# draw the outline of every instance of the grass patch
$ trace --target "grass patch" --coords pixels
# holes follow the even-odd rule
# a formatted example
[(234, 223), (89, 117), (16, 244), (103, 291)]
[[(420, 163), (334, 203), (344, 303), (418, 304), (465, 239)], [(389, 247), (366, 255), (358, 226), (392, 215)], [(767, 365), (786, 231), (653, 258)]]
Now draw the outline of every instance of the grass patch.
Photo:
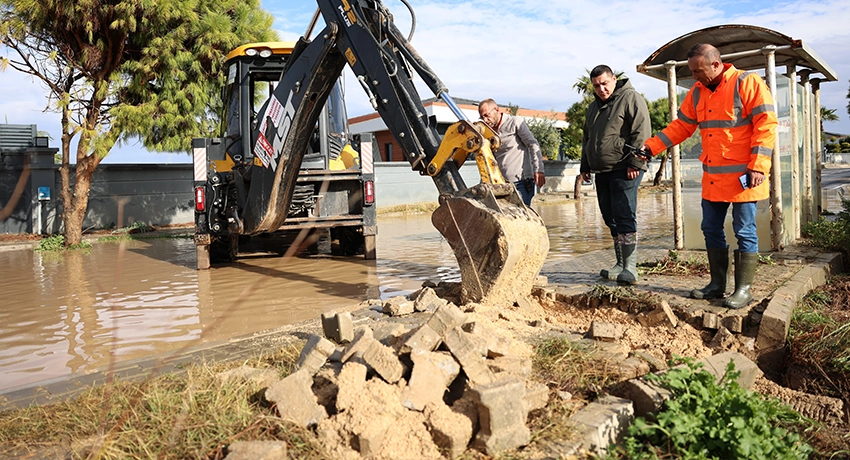
[(180, 459), (190, 458), (205, 459), (223, 458), (230, 443), (241, 440), (286, 440), (292, 458), (317, 459), (325, 456), (312, 432), (279, 419), (259, 396), (260, 383), (244, 380), (223, 382), (215, 376), (219, 373), (243, 364), (258, 368), (272, 368), (284, 377), (292, 370), (303, 343), (285, 347), (271, 354), (260, 355), (245, 362), (187, 366), (185, 373), (155, 376), (140, 382), (117, 382), (95, 387), (73, 400), (0, 413), (0, 452), (19, 455), (61, 452), (60, 458), (97, 458), (102, 459), (137, 458)]
[(570, 439), (576, 432), (570, 417), (584, 404), (576, 404), (576, 400), (565, 400), (559, 396), (557, 392), (568, 392), (581, 400), (590, 400), (599, 391), (617, 381), (618, 365), (593, 353), (592, 349), (583, 344), (574, 342), (564, 338), (553, 338), (535, 345), (532, 360), (532, 379), (546, 384), (554, 395), (550, 396), (549, 401), (546, 407), (532, 413), (529, 418), (529, 425), (532, 435), (532, 441), (548, 441)]
[(638, 313), (653, 310), (661, 305), (661, 298), (657, 294), (646, 291), (638, 291), (630, 286), (613, 286), (598, 284), (592, 287), (587, 295), (590, 298), (604, 299), (611, 305), (625, 311), (632, 313)]
[(413, 214), (430, 213), (439, 207), (439, 202), (419, 202), (417, 203), (405, 204), (393, 206), (380, 207), (376, 209), (376, 214), (379, 216), (383, 215), (402, 214)]
[(63, 251), (66, 249), (72, 250), (85, 249), (90, 249), (92, 246), (90, 242), (86, 241), (65, 247), (65, 239), (63, 234), (55, 234), (41, 239), (35, 249), (36, 251), (47, 252), (58, 252)]
[(659, 260), (653, 262), (649, 261), (637, 264), (639, 274), (643, 276), (650, 275), (691, 276), (699, 276), (707, 274), (709, 272), (707, 259), (699, 256), (691, 256), (687, 258), (682, 258), (678, 251), (670, 250), (666, 256)]
[(850, 260), (850, 200), (844, 198), (843, 193), (841, 197), (842, 210), (835, 215), (828, 219), (822, 216), (818, 220), (804, 224), (801, 230), (808, 244), (831, 251), (841, 252), (845, 260)]
[(672, 368), (664, 374), (650, 374), (646, 378), (674, 394), (652, 421), (639, 416), (629, 428), (629, 434), (624, 443), (608, 455), (608, 459), (649, 459), (670, 458), (693, 459), (808, 459), (812, 449), (797, 433), (811, 426), (811, 422), (777, 400), (762, 397), (739, 386), (736, 381), (739, 372), (734, 369), (734, 362), (730, 362), (720, 382), (692, 359), (684, 359), (685, 365)]

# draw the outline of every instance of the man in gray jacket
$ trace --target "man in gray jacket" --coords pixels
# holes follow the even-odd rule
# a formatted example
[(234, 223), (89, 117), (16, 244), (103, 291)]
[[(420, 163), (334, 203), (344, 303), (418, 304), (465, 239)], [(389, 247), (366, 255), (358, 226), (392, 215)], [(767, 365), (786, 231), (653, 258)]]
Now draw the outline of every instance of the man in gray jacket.
[(591, 173), (595, 174), (597, 198), (603, 219), (613, 238), (617, 264), (610, 269), (601, 269), (600, 276), (623, 284), (635, 284), (638, 279), (636, 264), (636, 249), (638, 237), (636, 219), (636, 207), (638, 187), (646, 170), (646, 163), (629, 152), (625, 145), (641, 147), (651, 134), (651, 124), (645, 99), (632, 86), (627, 78), (617, 79), (610, 67), (600, 64), (591, 71), (590, 76), (594, 91), (594, 100), (588, 107), (584, 129), (580, 171), (583, 181), (589, 181)]
[(542, 187), (545, 183), (545, 178), (542, 153), (538, 142), (534, 137), (523, 119), (501, 112), (494, 99), (486, 99), (479, 103), (478, 110), (481, 119), (500, 135), (501, 147), (493, 153), (502, 174), (506, 181), (514, 183), (526, 206), (530, 206), (532, 198), (535, 193), (535, 186)]

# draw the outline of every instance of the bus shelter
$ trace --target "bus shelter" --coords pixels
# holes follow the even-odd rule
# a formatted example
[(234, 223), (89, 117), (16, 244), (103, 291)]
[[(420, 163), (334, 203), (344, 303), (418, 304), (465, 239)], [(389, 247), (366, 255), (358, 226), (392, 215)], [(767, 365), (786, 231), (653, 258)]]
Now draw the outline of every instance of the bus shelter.
[[(638, 72), (667, 82), (671, 121), (677, 118), (678, 100), (695, 82), (687, 65), (687, 53), (696, 44), (707, 43), (717, 47), (724, 63), (730, 63), (739, 69), (756, 71), (765, 79), (775, 100), (775, 109), (779, 122), (770, 178), (770, 199), (759, 203), (757, 218), (760, 251), (783, 249), (786, 244), (800, 237), (802, 225), (818, 217), (822, 208), (821, 179), (820, 83), (838, 80), (836, 72), (802, 41), (765, 28), (748, 25), (720, 25), (699, 30), (680, 36), (659, 48), (637, 67)], [(678, 145), (669, 150), (673, 182), (674, 226), (676, 249), (697, 249), (705, 247), (700, 227), (700, 182), (702, 171), (698, 158), (700, 142), (689, 142), (691, 147), (683, 158)], [(726, 231), (732, 234), (730, 217)], [(693, 136), (699, 138), (698, 130)]]

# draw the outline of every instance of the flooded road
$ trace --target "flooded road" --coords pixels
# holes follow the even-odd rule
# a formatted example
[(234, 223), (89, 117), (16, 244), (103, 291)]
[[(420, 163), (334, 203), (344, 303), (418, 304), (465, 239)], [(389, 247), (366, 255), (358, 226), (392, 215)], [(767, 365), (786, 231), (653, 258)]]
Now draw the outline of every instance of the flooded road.
[[(0, 273), (5, 297), (0, 305), (0, 391), (75, 373), (86, 373), (119, 361), (179, 351), (183, 348), (227, 339), (318, 317), (322, 312), (356, 304), (366, 299), (408, 294), (419, 287), (423, 280), (459, 280), (457, 265), (449, 245), (430, 224), (430, 214), (379, 218), (378, 261), (318, 255), (292, 258), (264, 255), (249, 255), (232, 264), (214, 267), (208, 271), (195, 271), (195, 251), (192, 239), (160, 239), (95, 243), (90, 250), (56, 254), (20, 250), (0, 252)], [(551, 248), (547, 263), (612, 245), (593, 197), (576, 202), (536, 205), (549, 230)], [(668, 193), (642, 195), (639, 199), (639, 226), (643, 238), (667, 237), (672, 234), (672, 196)]]

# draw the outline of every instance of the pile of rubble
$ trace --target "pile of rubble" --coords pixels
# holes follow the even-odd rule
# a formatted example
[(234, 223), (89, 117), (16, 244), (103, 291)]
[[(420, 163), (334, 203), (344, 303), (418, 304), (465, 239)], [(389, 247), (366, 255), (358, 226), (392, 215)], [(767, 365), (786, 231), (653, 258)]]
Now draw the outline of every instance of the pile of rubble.
[(456, 458), (470, 446), (489, 455), (528, 444), (531, 436), (526, 423), (528, 412), (545, 406), (549, 395), (546, 385), (530, 381), (531, 359), (512, 352), (512, 339), (498, 335), (481, 321), (470, 320), (466, 312), (436, 295), (433, 289), (426, 287), (408, 297), (395, 297), (383, 303), (383, 312), (394, 317), (425, 311), (426, 322), (409, 330), (401, 323), (377, 322), (374, 330), (367, 326), (354, 327), (350, 312), (323, 314), (322, 321), (326, 337), (311, 334), (301, 353), (297, 371), (269, 386), (265, 393), (266, 400), (274, 403), (280, 417), (306, 427), (313, 427), (332, 458)]

